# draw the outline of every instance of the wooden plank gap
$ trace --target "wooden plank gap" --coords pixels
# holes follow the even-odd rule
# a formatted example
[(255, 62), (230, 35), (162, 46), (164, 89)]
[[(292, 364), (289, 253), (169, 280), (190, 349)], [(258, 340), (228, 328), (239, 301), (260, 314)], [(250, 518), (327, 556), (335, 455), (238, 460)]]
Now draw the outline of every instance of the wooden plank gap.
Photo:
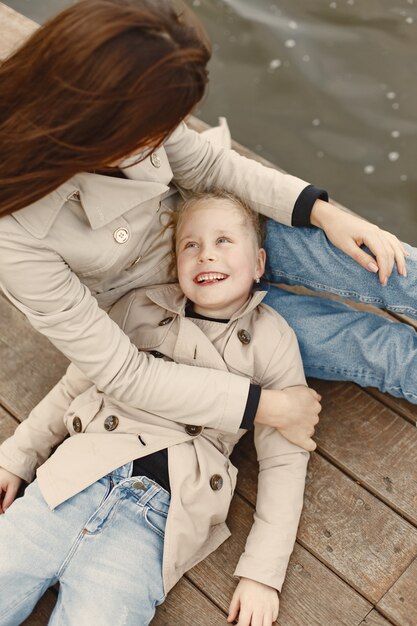
[[(200, 587), (194, 579), (190, 575), (188, 570), (183, 576), (198, 593), (205, 597), (210, 604), (217, 609), (227, 618), (228, 613), (220, 603), (216, 602), (215, 598), (211, 597), (207, 591), (207, 587)], [(238, 582), (236, 578), (236, 586)], [(230, 600), (233, 598), (230, 596)]]
[(410, 402), (402, 398), (398, 398), (382, 392), (375, 388), (369, 387), (361, 389), (389, 409), (395, 412), (406, 420), (412, 424), (410, 425), (417, 427), (417, 405)]
[(364, 487), (393, 510), (416, 527), (417, 523), (417, 483), (415, 479), (417, 463), (417, 430), (406, 420), (393, 410), (388, 408), (358, 387), (350, 383), (340, 382), (331, 383), (315, 380), (315, 387), (322, 396), (322, 412), (315, 436), (320, 453), (333, 464)]
[(389, 621), (384, 617), (374, 607), (368, 614), (364, 619), (364, 620), (359, 623), (358, 626), (394, 626), (393, 622)]

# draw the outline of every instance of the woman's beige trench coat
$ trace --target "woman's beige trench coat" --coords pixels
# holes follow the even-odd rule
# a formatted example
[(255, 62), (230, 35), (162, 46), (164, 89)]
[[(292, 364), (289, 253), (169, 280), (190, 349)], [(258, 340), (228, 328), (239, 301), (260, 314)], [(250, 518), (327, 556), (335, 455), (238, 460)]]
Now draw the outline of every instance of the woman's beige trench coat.
[[(219, 546), (230, 534), (225, 522), (236, 481), (236, 469), (228, 459), (234, 445), (244, 433), (238, 420), (227, 418), (220, 401), (208, 418), (202, 419), (199, 404), (205, 401), (194, 392), (191, 402), (179, 388), (176, 392), (184, 409), (173, 422), (144, 410), (130, 408), (102, 393), (72, 364), (66, 375), (17, 429), (15, 435), (0, 446), (0, 466), (30, 481), (37, 466), (43, 463), (37, 473), (40, 488), (49, 506), (53, 508), (122, 464), (161, 449), (168, 448), (171, 501), (166, 527), (163, 564), (164, 585), (166, 593), (185, 572)], [(251, 380), (265, 388), (281, 388), (305, 383), (301, 360), (295, 335), (284, 320), (267, 305), (260, 304), (265, 292), (258, 292), (235, 314), (227, 325), (211, 322), (203, 322), (204, 332), (197, 321), (184, 317), (185, 298), (176, 284), (137, 290), (127, 295), (112, 308), (111, 315), (130, 337), (146, 360), (150, 351), (156, 351), (168, 359), (195, 366), (189, 369), (202, 371), (209, 368)], [(255, 426), (255, 442), (259, 464), (258, 495), (254, 523), (235, 573), (281, 589), (290, 555), (293, 549), (302, 503), (308, 453), (287, 441), (275, 429)], [(152, 368), (147, 381), (149, 393), (153, 394), (159, 371)], [(203, 395), (217, 398), (217, 391), (208, 378)], [(61, 442), (68, 433), (72, 436), (63, 442), (48, 460), (52, 447)], [(107, 432), (110, 415), (111, 425), (118, 424), (112, 432)]]
[[(249, 200), (253, 208), (281, 222), (289, 224), (295, 201), (308, 183), (266, 167), (215, 145), (181, 124), (160, 149), (139, 163), (124, 170), (129, 180), (89, 173), (78, 174), (46, 197), (11, 215), (0, 219), (0, 286), (11, 301), (24, 313), (35, 328), (45, 335), (103, 391), (121, 401), (173, 419), (180, 415), (191, 422), (197, 418), (194, 411), (184, 415), (184, 407), (193, 407), (193, 398), (199, 397), (199, 418), (203, 422), (220, 409), (227, 422), (239, 423), (244, 412), (250, 384), (246, 379), (226, 372), (208, 371), (160, 361), (155, 364), (144, 358), (121, 329), (112, 321), (104, 310), (133, 288), (173, 281), (169, 271), (171, 234), (161, 226), (162, 213), (171, 203), (169, 184), (172, 179), (184, 190), (216, 186), (235, 192)], [(159, 371), (152, 394), (147, 393), (149, 372)], [(218, 390), (215, 395), (205, 393), (207, 387)]]

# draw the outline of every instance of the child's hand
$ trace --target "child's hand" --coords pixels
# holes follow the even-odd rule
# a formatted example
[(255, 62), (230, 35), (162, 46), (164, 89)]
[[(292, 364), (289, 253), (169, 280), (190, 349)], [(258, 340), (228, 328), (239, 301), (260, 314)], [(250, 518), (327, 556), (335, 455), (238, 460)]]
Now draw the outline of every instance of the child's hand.
[(230, 604), (227, 622), (232, 623), (238, 618), (237, 626), (272, 626), (278, 617), (279, 603), (278, 593), (276, 589), (253, 580), (242, 577), (235, 590)]
[(0, 514), (5, 513), (6, 509), (10, 506), (16, 497), (19, 488), (22, 482), (21, 478), (3, 468), (0, 468)]

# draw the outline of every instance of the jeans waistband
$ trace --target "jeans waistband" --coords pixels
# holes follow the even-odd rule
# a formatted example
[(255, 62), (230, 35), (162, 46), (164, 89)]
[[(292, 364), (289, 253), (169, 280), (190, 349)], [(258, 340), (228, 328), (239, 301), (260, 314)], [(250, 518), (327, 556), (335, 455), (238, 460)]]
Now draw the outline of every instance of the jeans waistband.
[(133, 462), (129, 462), (110, 473), (110, 477), (115, 487), (120, 487), (129, 490), (143, 506), (152, 500), (152, 506), (162, 511), (168, 512), (170, 500), (170, 494), (160, 485), (146, 476), (132, 476)]

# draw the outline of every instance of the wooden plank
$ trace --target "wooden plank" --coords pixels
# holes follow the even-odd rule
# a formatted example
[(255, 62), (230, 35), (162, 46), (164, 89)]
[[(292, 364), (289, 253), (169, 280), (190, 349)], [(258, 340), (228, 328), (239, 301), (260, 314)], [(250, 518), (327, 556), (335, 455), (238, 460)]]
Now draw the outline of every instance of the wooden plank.
[[(298, 534), (299, 542), (361, 594), (373, 602), (378, 601), (397, 579), (417, 554), (417, 529), (315, 452), (309, 463), (303, 511)], [(254, 504), (256, 495), (257, 465), (253, 448), (252, 438), (248, 436), (236, 450), (234, 458), (239, 469), (237, 492)]]
[(380, 611), (397, 626), (416, 626), (417, 622), (417, 560), (414, 560), (404, 573), (380, 601), (377, 606), (378, 610)]
[(404, 520), (368, 492), (340, 472), (316, 453), (312, 458), (309, 468), (306, 489), (305, 503), (298, 536), (301, 543), (322, 560), (357, 590), (372, 602), (379, 600), (401, 574), (406, 566), (417, 554), (417, 529)]
[(417, 405), (411, 403), (406, 400), (400, 398), (396, 398), (387, 394), (385, 394), (374, 388), (367, 388), (366, 391), (380, 402), (409, 421), (413, 426), (417, 426)]
[(12, 414), (21, 420), (25, 418), (34, 405), (40, 401), (65, 372), (68, 362), (62, 354), (56, 350), (48, 340), (33, 329), (23, 314), (13, 307), (3, 295), (0, 299), (0, 404), (4, 405)]
[(6, 411), (0, 406), (0, 444), (6, 439), (12, 435), (15, 429), (19, 422), (15, 419)]
[(55, 605), (56, 601), (56, 593), (49, 589), (39, 602), (29, 618), (27, 618), (22, 624), (22, 626), (47, 626), (49, 618)]
[(368, 616), (365, 619), (359, 626), (392, 626), (392, 623), (387, 620), (379, 613), (375, 610), (372, 610)]
[[(291, 559), (282, 593), (279, 620), (280, 626), (303, 626), (316, 624), (326, 626), (352, 626), (360, 623), (373, 607), (370, 603), (358, 594), (302, 547), (297, 544)], [(245, 540), (253, 521), (253, 508), (239, 496), (234, 496), (228, 521), (232, 535), (220, 548), (196, 566), (186, 575), (198, 588), (202, 589), (226, 613), (237, 581), (232, 577), (235, 566), (244, 548)]]
[(21, 42), (35, 31), (38, 25), (28, 18), (23, 16), (4, 4), (0, 2), (0, 24), (2, 25), (1, 29), (0, 46), (0, 58), (4, 58), (10, 54), (15, 48), (19, 46)]
[(223, 612), (212, 603), (187, 580), (183, 577), (168, 595), (166, 601), (158, 608), (154, 619), (151, 623), (152, 626), (225, 626), (226, 622), (226, 617)]
[(326, 456), (356, 479), (411, 522), (417, 526), (417, 429), (355, 385), (347, 383), (330, 383), (322, 381), (314, 381), (314, 386), (323, 396), (322, 404), (323, 408), (315, 438), (319, 448)]

